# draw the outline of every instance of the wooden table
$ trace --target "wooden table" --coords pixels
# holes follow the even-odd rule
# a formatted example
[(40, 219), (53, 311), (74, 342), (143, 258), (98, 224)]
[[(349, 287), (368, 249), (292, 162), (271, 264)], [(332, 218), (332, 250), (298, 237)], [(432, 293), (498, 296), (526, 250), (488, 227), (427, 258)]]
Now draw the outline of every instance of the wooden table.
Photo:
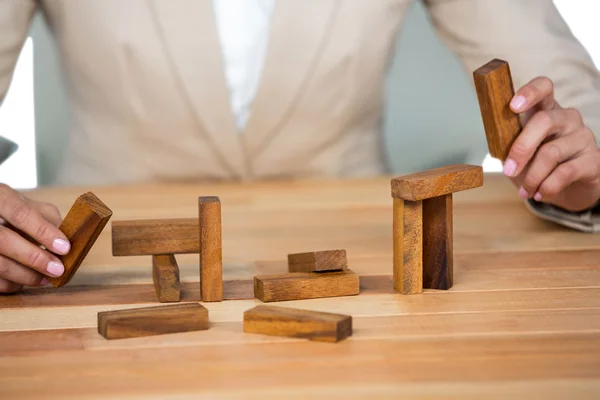
[[(198, 195), (219, 195), (222, 201), (225, 295), (230, 301), (206, 304), (213, 325), (208, 331), (109, 341), (97, 334), (96, 319), (98, 311), (158, 304), (151, 282), (151, 257), (117, 258), (111, 255), (109, 225), (69, 286), (62, 288), (27, 289), (23, 294), (0, 297), (0, 398), (110, 398), (182, 398), (202, 393), (221, 399), (258, 398), (306, 399), (427, 397), (486, 398), (600, 398), (600, 236), (568, 230), (530, 215), (508, 181), (498, 176), (486, 176), (484, 187), (455, 195), (455, 286), (448, 292), (426, 290), (422, 295), (402, 296), (392, 290), (392, 240), (391, 199), (388, 179), (371, 180), (144, 187), (108, 187), (91, 189), (115, 211), (112, 220), (196, 216)], [(347, 248), (349, 267), (362, 276), (360, 296), (285, 302), (277, 305), (352, 314), (355, 335), (337, 345), (242, 333), (242, 313), (260, 302), (252, 298), (251, 279), (256, 274), (285, 272), (287, 253), (335, 248)], [(178, 256), (183, 284), (182, 301), (199, 301), (198, 255)], [(29, 196), (53, 202), (65, 213), (78, 195), (89, 187), (34, 190)]]

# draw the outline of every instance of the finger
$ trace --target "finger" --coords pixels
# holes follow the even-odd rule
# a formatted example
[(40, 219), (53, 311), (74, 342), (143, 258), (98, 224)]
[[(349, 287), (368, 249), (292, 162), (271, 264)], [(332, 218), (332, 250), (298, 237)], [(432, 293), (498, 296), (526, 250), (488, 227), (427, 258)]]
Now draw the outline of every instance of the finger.
[(558, 105), (554, 98), (554, 86), (552, 80), (546, 77), (536, 77), (518, 90), (510, 103), (511, 110), (517, 113), (523, 113), (528, 111), (535, 106), (541, 110), (551, 110), (557, 108)]
[(0, 293), (6, 293), (4, 294), (20, 292), (19, 291), (23, 289), (22, 288), (23, 286), (7, 280), (0, 278)]
[(0, 254), (12, 259), (45, 275), (55, 277), (61, 276), (64, 272), (64, 266), (55, 256), (26, 240), (15, 232), (5, 227), (0, 227)]
[(535, 114), (524, 127), (521, 133), (513, 143), (504, 166), (504, 172), (507, 176), (512, 177), (519, 175), (530, 161), (542, 143), (552, 137), (575, 131), (583, 126), (583, 122), (581, 116), (577, 110), (571, 109), (558, 109), (549, 111), (541, 111)]
[(591, 155), (579, 157), (561, 164), (542, 182), (536, 195), (541, 200), (551, 200), (574, 182), (598, 179), (598, 161)]
[(523, 199), (534, 197), (535, 200), (540, 201), (538, 190), (541, 184), (552, 172), (560, 164), (569, 160), (578, 154), (586, 148), (587, 143), (583, 141), (577, 140), (571, 135), (565, 135), (555, 140), (545, 143), (539, 148), (524, 174), (524, 178), (519, 193)]
[(24, 266), (9, 258), (0, 256), (0, 278), (22, 285), (31, 286), (46, 286), (49, 282), (42, 274)]
[(21, 198), (17, 192), (5, 185), (0, 188), (0, 193), (4, 193), (0, 200), (0, 216), (17, 229), (23, 232), (48, 249), (59, 254), (64, 254), (68, 253), (70, 246), (69, 242), (63, 233), (44, 218), (29, 204)]
[(40, 202), (35, 202), (33, 205), (34, 208), (37, 209), (44, 218), (58, 228), (62, 222), (62, 217), (58, 208), (54, 205), (50, 203)]

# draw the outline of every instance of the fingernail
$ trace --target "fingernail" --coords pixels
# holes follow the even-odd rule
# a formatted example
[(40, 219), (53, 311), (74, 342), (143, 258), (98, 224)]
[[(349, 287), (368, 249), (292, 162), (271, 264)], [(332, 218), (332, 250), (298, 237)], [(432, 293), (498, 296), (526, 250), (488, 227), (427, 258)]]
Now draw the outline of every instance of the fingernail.
[(48, 280), (45, 278), (44, 278), (40, 281), (40, 285), (38, 286), (46, 286), (50, 284), (49, 280)]
[(516, 110), (520, 110), (525, 104), (526, 103), (526, 99), (524, 96), (518, 95), (513, 98), (510, 104), (512, 108)]
[(540, 201), (542, 200), (542, 196), (541, 193), (537, 192), (534, 196), (534, 200), (539, 202)]
[(528, 192), (522, 187), (519, 190), (519, 196), (523, 199), (527, 199), (529, 196)]
[(58, 238), (53, 241), (53, 247), (54, 251), (60, 254), (66, 254), (68, 253), (70, 249), (70, 244), (62, 238)]
[(517, 163), (513, 160), (509, 158), (505, 163), (503, 170), (504, 174), (509, 177), (513, 177), (515, 175), (517, 168)]
[(64, 272), (64, 266), (59, 262), (54, 261), (50, 261), (47, 266), (47, 272), (52, 275), (52, 276), (57, 277), (61, 276)]

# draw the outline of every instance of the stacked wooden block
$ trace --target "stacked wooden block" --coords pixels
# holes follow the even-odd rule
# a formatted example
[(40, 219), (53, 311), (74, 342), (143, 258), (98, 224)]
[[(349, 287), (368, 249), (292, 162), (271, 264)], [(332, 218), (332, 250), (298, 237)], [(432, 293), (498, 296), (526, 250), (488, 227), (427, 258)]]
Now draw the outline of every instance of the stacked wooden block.
[(481, 167), (460, 164), (429, 170), (392, 179), (391, 186), (393, 201), (393, 274), (394, 288), (402, 294), (420, 294), (424, 288), (439, 289), (449, 289), (453, 284), (453, 209), (452, 194), (461, 191), (481, 186), (483, 182), (483, 172)]

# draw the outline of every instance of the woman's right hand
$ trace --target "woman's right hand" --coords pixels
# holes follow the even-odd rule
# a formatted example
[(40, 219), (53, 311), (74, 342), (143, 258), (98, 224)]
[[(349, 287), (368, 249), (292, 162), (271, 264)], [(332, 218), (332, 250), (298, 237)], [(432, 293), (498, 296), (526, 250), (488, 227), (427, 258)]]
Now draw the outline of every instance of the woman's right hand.
[(20, 291), (24, 285), (31, 286), (43, 286), (49, 283), (45, 277), (58, 277), (64, 273), (64, 267), (55, 254), (65, 255), (70, 249), (70, 244), (67, 238), (58, 228), (61, 222), (60, 213), (56, 206), (48, 203), (38, 202), (27, 198), (23, 195), (6, 185), (0, 183), (0, 293), (12, 293)]

